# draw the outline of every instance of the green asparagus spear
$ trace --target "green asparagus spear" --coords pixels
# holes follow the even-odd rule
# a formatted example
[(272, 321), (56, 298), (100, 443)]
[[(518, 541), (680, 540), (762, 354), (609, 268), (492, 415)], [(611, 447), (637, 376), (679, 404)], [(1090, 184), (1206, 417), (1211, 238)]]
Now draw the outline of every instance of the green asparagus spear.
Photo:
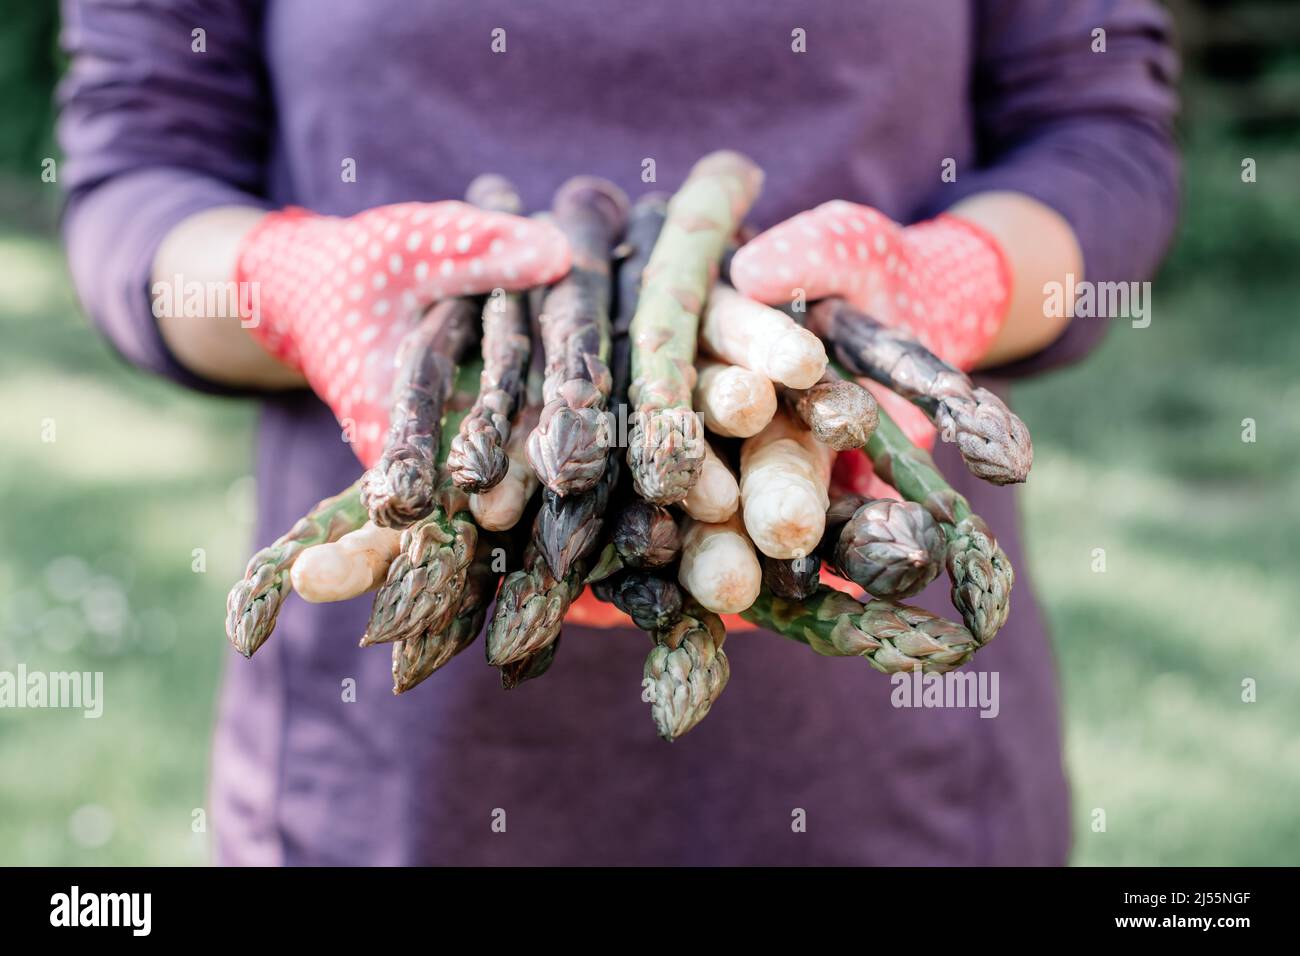
[(750, 622), (810, 646), (817, 653), (829, 656), (863, 656), (877, 669), (886, 673), (919, 669), (929, 672), (943, 672), (959, 667), (971, 658), (981, 644), (964, 628), (921, 609), (877, 599), (865, 605), (838, 590), (822, 586), (813, 597), (801, 602), (789, 602), (765, 591), (742, 616)]
[(762, 182), (762, 173), (748, 158), (726, 151), (711, 154), (698, 162), (668, 205), (667, 218), (642, 275), (642, 290), (632, 325), (632, 379), (628, 395), (635, 407), (626, 455), (638, 494), (654, 503), (667, 504), (682, 500), (698, 478), (703, 465), (703, 428), (691, 405), (699, 315), (718, 272), (720, 258), (728, 242), (756, 197)]
[(291, 587), (289, 573), (294, 561), (308, 547), (335, 541), (347, 533), (361, 527), (368, 518), (362, 499), (359, 481), (341, 493), (318, 504), (286, 534), (252, 556), (242, 580), (233, 587), (228, 596), (226, 628), (228, 637), (236, 649), (246, 657), (250, 657), (266, 641), (273, 629), (281, 606)]
[(1025, 481), (1032, 465), (1032, 444), (1027, 427), (994, 392), (976, 386), (966, 374), (945, 362), (904, 332), (886, 327), (841, 299), (826, 299), (813, 306), (807, 314), (807, 326), (834, 347), (837, 357), (854, 372), (877, 380), (925, 411), (945, 440), (954, 440), (970, 471), (978, 477), (999, 485)]
[[(468, 492), (482, 492), (500, 482), (508, 469), (508, 459), (504, 447), (509, 438), (512, 419), (522, 401), (529, 364), (531, 341), (524, 297), (518, 294), (505, 294), (499, 290), (486, 300), (482, 313), (482, 354), (484, 363), (478, 396), (470, 412), (461, 422), (458, 435), (453, 439), (447, 461), (447, 469), (458, 487)], [(466, 201), (482, 209), (518, 215), (522, 210), (522, 201), (513, 184), (497, 174), (482, 174), (473, 180), (467, 190)]]
[(495, 293), (484, 304), (482, 314), (484, 364), (479, 396), (469, 414), (463, 419), (448, 456), (447, 469), (452, 479), (462, 490), (473, 493), (489, 490), (504, 478), (509, 466), (506, 448), (511, 432), (511, 423), (523, 400), (531, 350), (528, 322), (523, 295)]
[(393, 644), (392, 667), (395, 694), (404, 693), (424, 680), (472, 643), (482, 628), (488, 606), (492, 599), (500, 575), (493, 568), (496, 550), (500, 543), (495, 535), (483, 535), (478, 542), (477, 552), (468, 570), (464, 587), (455, 615), (439, 630), (427, 630), (417, 637), (397, 641)]
[(719, 616), (690, 601), (675, 626), (652, 635), (656, 644), (646, 659), (642, 680), (643, 699), (651, 705), (651, 714), (660, 736), (670, 742), (688, 732), (705, 717), (725, 687), (730, 674), (729, 662), (723, 647), (726, 635), (725, 628)]
[(983, 520), (973, 513), (967, 500), (953, 489), (942, 477), (929, 454), (912, 444), (882, 408), (879, 426), (865, 448), (879, 477), (893, 486), (906, 498), (923, 506), (944, 530), (946, 538), (946, 565), (952, 586), (951, 596), (968, 629), (981, 645), (992, 639), (1008, 618), (1014, 571), (1008, 558)]
[(382, 456), (363, 476), (362, 493), (372, 520), (381, 527), (403, 528), (430, 512), (438, 487), (438, 455), (444, 406), (453, 388), (457, 364), (476, 339), (480, 306), (472, 299), (450, 299), (437, 304), (402, 342), (398, 352), (400, 371), (395, 385), (389, 431)]

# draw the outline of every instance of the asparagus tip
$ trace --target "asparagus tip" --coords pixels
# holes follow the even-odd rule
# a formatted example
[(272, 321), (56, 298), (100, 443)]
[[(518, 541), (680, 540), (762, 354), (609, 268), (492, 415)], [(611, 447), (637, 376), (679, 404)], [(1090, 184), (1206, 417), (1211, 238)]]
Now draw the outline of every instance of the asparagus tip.
[(972, 515), (960, 522), (950, 535), (946, 563), (951, 583), (951, 598), (955, 607), (960, 613), (967, 628), (980, 646), (993, 639), (1007, 620), (1010, 610), (1010, 594), (1014, 581), (1014, 571), (1009, 560), (982, 519)]
[(960, 396), (949, 396), (940, 401), (936, 416), (936, 423), (942, 435), (956, 441), (959, 451), (969, 470), (977, 477), (997, 485), (1023, 483), (1027, 478), (1033, 462), (1032, 440), (1025, 424), (995, 393), (983, 388), (975, 388), (968, 399)]
[(645, 663), (642, 684), (645, 698), (651, 702), (651, 714), (660, 737), (670, 742), (693, 728), (706, 716), (726, 685), (730, 674), (729, 662), (723, 647), (726, 635), (721, 619), (693, 604), (672, 628), (654, 634), (655, 644)]
[(415, 458), (382, 459), (364, 475), (362, 483), (362, 495), (365, 506), (375, 524), (387, 528), (404, 528), (429, 514), (433, 507), (435, 494), (435, 471), (428, 460)]
[[(232, 587), (227, 600), (227, 636), (236, 651), (248, 660), (267, 641), (273, 629), (288, 586), (287, 572), (276, 573), (266, 566), (258, 566)], [(256, 565), (259, 557), (255, 556), (250, 568)]]
[(608, 447), (605, 416), (601, 410), (593, 407), (572, 408), (562, 399), (555, 399), (544, 407), (537, 425), (529, 435), (526, 448), (527, 458), (541, 482), (558, 495), (566, 496), (590, 491), (598, 482), (605, 470)]
[(637, 493), (646, 500), (656, 504), (670, 504), (683, 500), (699, 478), (705, 460), (705, 444), (702, 425), (697, 414), (690, 409), (674, 408), (637, 412), (629, 437), (627, 455)]
[(447, 458), (446, 469), (456, 486), (467, 493), (480, 493), (488, 490), (502, 481), (508, 471), (509, 459), (504, 450), (500, 432), (489, 424), (483, 422), (480, 428), (466, 428), (467, 418), (459, 433), (453, 438)]

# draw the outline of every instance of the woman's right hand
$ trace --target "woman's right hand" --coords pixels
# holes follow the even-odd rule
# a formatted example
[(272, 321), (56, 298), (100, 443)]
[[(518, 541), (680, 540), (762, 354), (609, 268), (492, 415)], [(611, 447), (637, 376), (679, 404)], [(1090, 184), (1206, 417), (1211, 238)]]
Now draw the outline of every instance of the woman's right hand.
[(301, 372), (317, 395), (326, 402), (352, 439), (354, 450), (364, 466), (370, 467), (380, 455), (387, 430), (398, 345), (431, 305), (443, 298), (487, 293), (495, 289), (515, 291), (552, 283), (568, 271), (571, 256), (564, 235), (551, 224), (450, 201), (431, 203), (409, 202), (373, 208), (350, 218), (323, 216), (295, 208), (270, 213), (249, 232), (239, 250), (236, 274), (242, 300), (253, 314), (241, 316), (251, 335), (275, 358)]

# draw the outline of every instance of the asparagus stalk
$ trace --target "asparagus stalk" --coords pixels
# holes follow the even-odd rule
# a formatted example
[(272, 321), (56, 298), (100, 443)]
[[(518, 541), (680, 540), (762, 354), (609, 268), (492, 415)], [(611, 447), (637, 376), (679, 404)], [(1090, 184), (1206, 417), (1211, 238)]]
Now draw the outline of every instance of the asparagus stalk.
[[(416, 637), (427, 631), (440, 631), (456, 611), (479, 538), (479, 530), (468, 510), (468, 497), (444, 476), (430, 513), (403, 531), (398, 554), (389, 566), (384, 582), (377, 591), (362, 646)], [(469, 362), (458, 369), (451, 403), (459, 407), (448, 411), (443, 437), (453, 434), (466, 407), (472, 402), (480, 371), (476, 362)], [(449, 442), (444, 439), (442, 453), (446, 453)]]
[(428, 629), (416, 637), (395, 641), (392, 652), (392, 672), (394, 680), (394, 694), (404, 693), (424, 680), (472, 643), (481, 629), (499, 577), (493, 568), (494, 552), (500, 542), (493, 536), (484, 536), (479, 541), (474, 559), (467, 572), (465, 584), (454, 616), (439, 629)]
[(782, 395), (788, 408), (811, 430), (817, 439), (838, 452), (864, 447), (878, 423), (877, 403), (868, 390), (857, 383), (840, 378), (828, 370), (817, 383), (805, 390), (782, 388)]
[(637, 499), (622, 508), (616, 516), (613, 525), (612, 542), (623, 565), (635, 569), (652, 569), (666, 566), (676, 559), (681, 549), (681, 539), (675, 518), (666, 508)]
[(670, 742), (688, 732), (705, 717), (724, 689), (730, 674), (729, 662), (723, 648), (726, 635), (722, 621), (718, 616), (691, 602), (673, 627), (653, 634), (655, 644), (645, 663), (642, 685), (643, 699), (651, 704), (651, 715), (660, 736)]
[[(484, 362), (478, 396), (469, 414), (463, 419), (447, 459), (447, 468), (458, 487), (471, 492), (485, 490), (502, 480), (509, 465), (504, 446), (510, 435), (511, 420), (522, 398), (531, 345), (523, 296), (497, 290), (485, 303), (482, 313), (482, 355)], [(468, 202), (482, 209), (518, 215), (522, 209), (522, 202), (513, 184), (497, 174), (484, 174), (475, 178), (468, 187), (466, 197)]]
[(917, 594), (936, 578), (942, 569), (946, 550), (944, 538), (933, 517), (920, 504), (887, 499), (875, 499), (864, 503), (843, 527), (829, 558), (833, 570), (878, 598), (897, 600)]
[(650, 193), (639, 198), (631, 209), (623, 242), (615, 251), (620, 262), (617, 273), (617, 313), (613, 321), (612, 338), (612, 354), (613, 388), (610, 398), (615, 405), (626, 406), (631, 370), (631, 342), (629, 332), (639, 302), (643, 272), (662, 229), (667, 213), (667, 197), (660, 193)]
[(780, 310), (747, 298), (728, 285), (719, 282), (712, 290), (700, 330), (701, 341), (710, 353), (730, 363), (750, 369), (773, 381), (795, 388), (809, 388), (821, 378), (827, 362), (826, 349), (817, 337)]
[(513, 528), (521, 518), (528, 502), (540, 484), (527, 460), (526, 449), (527, 440), (539, 418), (542, 405), (542, 385), (543, 375), (539, 349), (535, 343), (531, 350), (525, 403), (516, 413), (505, 448), (508, 464), (505, 476), (499, 483), (483, 491), (474, 493), (470, 496), (470, 507), (476, 521), (484, 530), (503, 531)]
[[(662, 229), (667, 213), (667, 197), (657, 192), (640, 197), (631, 210), (624, 239), (614, 253), (619, 262), (617, 276), (617, 310), (612, 329), (613, 385), (611, 400), (622, 416), (626, 414), (631, 367), (631, 344), (629, 332), (639, 301), (643, 272)], [(666, 517), (672, 524), (671, 533), (665, 522), (662, 508), (635, 498), (631, 505), (623, 509), (617, 517), (612, 535), (589, 571), (587, 580), (597, 598), (621, 607), (612, 591), (621, 581), (621, 571), (630, 566), (645, 568), (671, 563), (680, 549), (680, 541), (672, 515)], [(600, 590), (594, 583), (608, 580), (606, 588)], [(625, 565), (624, 552), (632, 565)]]
[(838, 358), (854, 373), (874, 379), (915, 404), (927, 414), (945, 440), (955, 440), (968, 469), (978, 477), (998, 485), (1023, 482), (1031, 469), (1033, 453), (1029, 430), (995, 393), (976, 387), (967, 375), (945, 362), (904, 332), (888, 328), (840, 299), (826, 299), (813, 306), (808, 312), (807, 326), (832, 345)]
[(307, 548), (335, 540), (363, 526), (367, 517), (361, 496), (360, 481), (336, 496), (323, 500), (296, 522), (290, 531), (251, 557), (243, 578), (230, 591), (227, 601), (226, 632), (235, 649), (249, 658), (270, 636), (283, 602), (291, 587), (290, 572), (294, 563)]
[(609, 266), (612, 250), (627, 223), (627, 198), (613, 183), (592, 177), (575, 177), (560, 187), (553, 204), (554, 222), (563, 230), (573, 251), (573, 265), (568, 275), (553, 286), (545, 298), (540, 320), (546, 357), (545, 404), (527, 443), (528, 458), (542, 483), (559, 496), (575, 494), (593, 489), (604, 470), (610, 444), (605, 413), (611, 389), (609, 308), (611, 291)]
[(945, 563), (952, 586), (951, 598), (970, 632), (981, 645), (992, 639), (1005, 622), (1009, 613), (1014, 571), (1007, 556), (984, 521), (972, 512), (968, 501), (948, 484), (936, 468), (930, 455), (910, 442), (882, 408), (879, 426), (865, 448), (879, 477), (893, 486), (906, 498), (923, 506), (943, 529), (946, 539)]
[(776, 559), (764, 556), (762, 560), (762, 586), (777, 596), (792, 601), (802, 601), (815, 594), (819, 586), (821, 561), (816, 555), (786, 559)]
[(362, 495), (372, 520), (381, 527), (404, 528), (431, 511), (438, 483), (436, 454), (439, 448), (444, 405), (452, 389), (457, 365), (475, 339), (478, 308), (471, 299), (450, 299), (437, 304), (400, 344), (397, 359), (399, 366), (387, 439), (380, 459), (362, 476)]
[(524, 300), (520, 294), (493, 293), (484, 304), (482, 315), (484, 364), (479, 396), (452, 443), (447, 465), (452, 480), (463, 490), (476, 493), (488, 490), (504, 479), (510, 463), (506, 446), (512, 434), (512, 420), (522, 400), (531, 346)]
[(669, 202), (667, 217), (643, 274), (643, 286), (631, 329), (632, 347), (630, 398), (634, 408), (627, 455), (637, 493), (653, 503), (667, 504), (682, 500), (698, 478), (703, 462), (701, 422), (691, 407), (697, 334), (701, 309), (718, 272), (720, 258), (727, 243), (756, 197), (762, 181), (761, 171), (746, 157), (726, 151), (710, 154), (695, 165), (685, 183)]
[(552, 665), (562, 638), (558, 636), (555, 640), (540, 650), (517, 661), (503, 665), (499, 668), (503, 690), (511, 690), (524, 682), (542, 676)]
[(877, 669), (886, 673), (921, 669), (927, 672), (944, 672), (966, 664), (981, 644), (964, 628), (921, 609), (877, 599), (865, 605), (838, 590), (823, 586), (811, 598), (795, 603), (764, 592), (743, 616), (750, 622), (807, 645), (817, 653), (830, 656), (863, 656)]

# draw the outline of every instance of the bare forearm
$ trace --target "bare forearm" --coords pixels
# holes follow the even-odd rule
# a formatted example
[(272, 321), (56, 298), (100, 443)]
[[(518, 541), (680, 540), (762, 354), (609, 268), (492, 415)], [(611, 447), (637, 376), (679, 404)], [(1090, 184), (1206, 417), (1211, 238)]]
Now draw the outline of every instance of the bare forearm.
[(266, 212), (255, 207), (224, 207), (204, 211), (180, 222), (161, 242), (153, 264), (153, 282), (168, 288), (169, 295), (155, 295), (155, 313), (162, 337), (177, 361), (196, 374), (211, 381), (243, 387), (280, 389), (306, 385), (300, 373), (271, 357), (244, 328), (239, 313), (239, 300), (256, 301), (250, 294), (190, 294), (205, 290), (230, 290), (226, 284), (233, 282), (238, 251), (242, 240)]
[(1066, 282), (1066, 276), (1072, 273), (1076, 281), (1082, 280), (1084, 264), (1079, 244), (1069, 224), (1054, 210), (1025, 195), (1009, 192), (992, 192), (973, 196), (955, 205), (950, 212), (983, 228), (998, 241), (1006, 255), (1012, 275), (1012, 289), (1007, 319), (979, 366), (992, 367), (1039, 352), (1061, 335), (1069, 321), (1069, 317), (1052, 317), (1045, 314), (1043, 288), (1047, 282)]

